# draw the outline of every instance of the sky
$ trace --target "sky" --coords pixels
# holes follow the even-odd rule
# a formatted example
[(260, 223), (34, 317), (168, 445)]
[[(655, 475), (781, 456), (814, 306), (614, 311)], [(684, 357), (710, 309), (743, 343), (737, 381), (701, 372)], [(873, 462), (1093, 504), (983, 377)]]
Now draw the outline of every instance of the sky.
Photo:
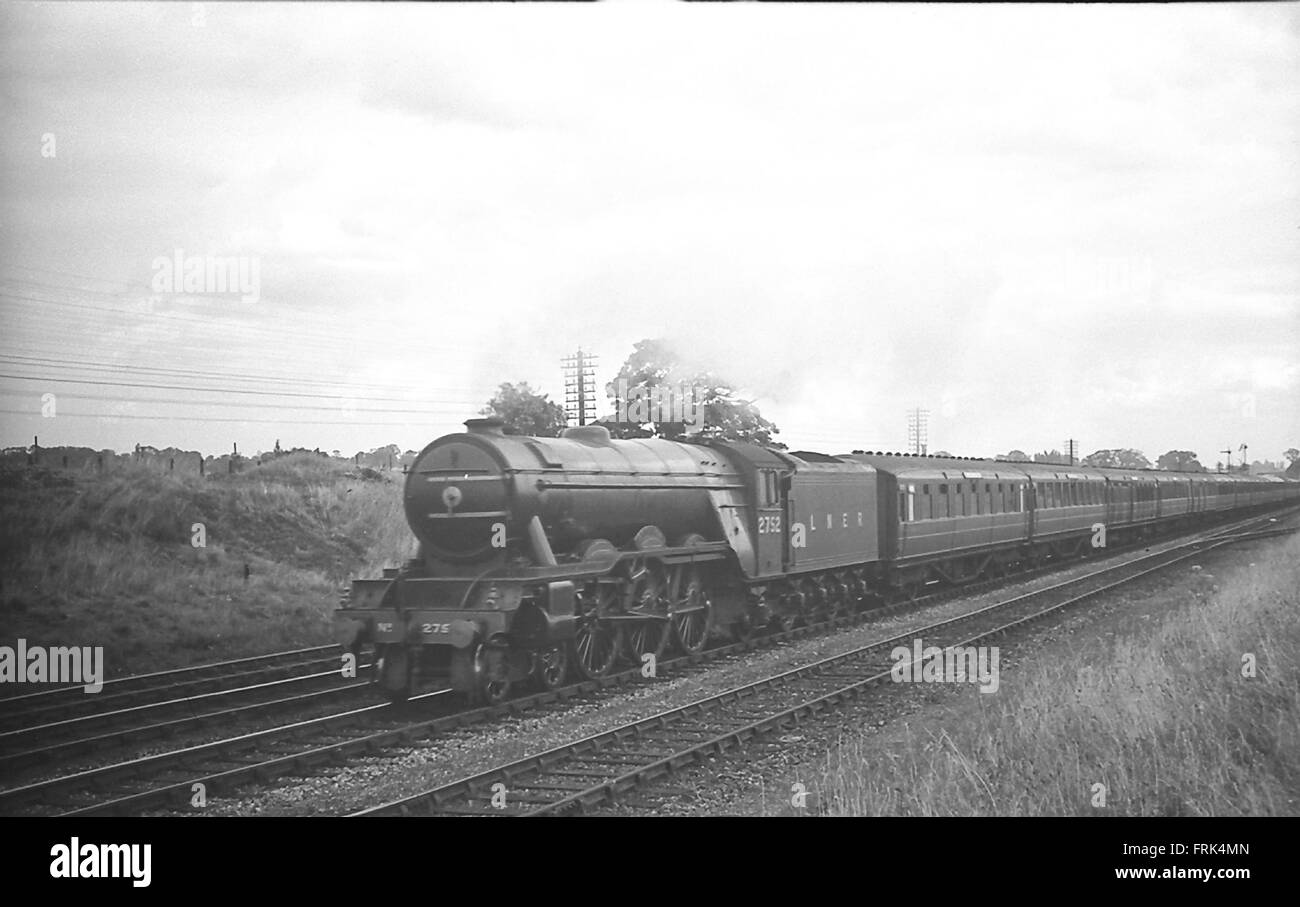
[[(597, 354), (602, 388), (640, 339), (660, 337), (728, 379), (774, 423), (792, 450), (905, 449), (909, 408), (928, 409), (929, 449), (971, 456), (1060, 448), (1073, 437), (1084, 454), (1100, 448), (1191, 449), (1211, 466), (1226, 448), (1276, 460), (1300, 438), (1300, 6), (1289, 4), (1034, 7), (697, 5), (643, 2), (590, 5), (314, 4), (4, 4), (0, 16), (0, 446), (179, 447), (214, 453), (299, 446), (351, 452), (391, 443), (416, 450), (476, 414), (502, 381), (524, 381), (562, 401), (561, 358), (579, 348)], [(186, 287), (167, 264), (179, 255), (243, 267), (244, 293), (206, 280)]]

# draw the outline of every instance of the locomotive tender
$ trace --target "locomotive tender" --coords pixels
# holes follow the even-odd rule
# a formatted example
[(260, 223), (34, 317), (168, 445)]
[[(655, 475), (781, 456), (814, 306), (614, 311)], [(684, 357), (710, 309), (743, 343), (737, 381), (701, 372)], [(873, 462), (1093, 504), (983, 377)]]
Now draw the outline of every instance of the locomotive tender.
[(964, 583), (1088, 553), (1101, 533), (1108, 543), (1162, 532), (1214, 517), (1300, 501), (1300, 482), (1268, 477), (1099, 468), (861, 452), (841, 456), (781, 451), (728, 441), (613, 440), (601, 425), (567, 429), (559, 439), (506, 435), (498, 419), (471, 419), (465, 432), (438, 438), (424, 449), (408, 472), (404, 494), (405, 516), (419, 543), (417, 557), (376, 579), (356, 579), (335, 617), (339, 640), (351, 652), (374, 646), (376, 679), (392, 699), (403, 699), (434, 683), (448, 683), (477, 702), (497, 703), (525, 679), (552, 689), (571, 672), (588, 679), (606, 675), (624, 658), (638, 665), (668, 650), (699, 652), (716, 629), (742, 638), (764, 627), (784, 627), (919, 593), (929, 585)]

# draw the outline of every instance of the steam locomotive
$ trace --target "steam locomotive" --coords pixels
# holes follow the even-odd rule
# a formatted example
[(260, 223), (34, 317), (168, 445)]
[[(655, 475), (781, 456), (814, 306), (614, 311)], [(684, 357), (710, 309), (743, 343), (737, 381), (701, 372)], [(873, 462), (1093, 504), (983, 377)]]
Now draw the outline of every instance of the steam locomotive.
[(769, 627), (783, 628), (919, 594), (938, 584), (960, 584), (1022, 570), (1049, 560), (1085, 556), (1099, 545), (1164, 532), (1215, 517), (1300, 501), (1300, 483), (1271, 477), (1095, 468), (855, 451), (843, 456), (782, 451), (731, 441), (614, 440), (602, 425), (567, 429), (558, 439), (506, 435), (499, 419), (471, 419), (465, 431), (434, 440), (409, 468), (404, 491), (405, 516), (419, 543), (417, 557), (377, 578), (354, 580), (335, 618), (338, 640), (353, 653), (374, 647), (376, 681), (394, 701), (447, 682), (475, 703), (499, 703), (522, 681), (553, 689), (569, 677), (601, 678), (626, 661), (638, 665), (669, 650), (698, 653), (716, 632), (742, 638)]

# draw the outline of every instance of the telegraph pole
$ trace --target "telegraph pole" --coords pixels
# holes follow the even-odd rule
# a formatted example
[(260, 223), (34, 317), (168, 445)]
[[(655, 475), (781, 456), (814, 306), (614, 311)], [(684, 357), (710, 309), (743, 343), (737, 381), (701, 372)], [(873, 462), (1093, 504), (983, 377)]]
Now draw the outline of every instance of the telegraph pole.
[(1068, 465), (1072, 466), (1076, 465), (1077, 455), (1077, 441), (1074, 439), (1068, 439), (1065, 443), (1066, 453), (1068, 460)]
[(1231, 471), (1231, 460), (1232, 450), (1228, 448), (1228, 450), (1219, 451), (1227, 456), (1226, 467), (1226, 471), (1229, 472)]
[(565, 380), (566, 401), (565, 405), (566, 415), (571, 422), (576, 420), (578, 426), (582, 426), (595, 419), (596, 411), (595, 376), (594, 370), (597, 357), (591, 354), (585, 353), (580, 347), (576, 353), (561, 359)]
[(928, 423), (929, 411), (918, 407), (908, 411), (908, 444), (911, 454), (923, 455), (927, 453), (928, 445)]

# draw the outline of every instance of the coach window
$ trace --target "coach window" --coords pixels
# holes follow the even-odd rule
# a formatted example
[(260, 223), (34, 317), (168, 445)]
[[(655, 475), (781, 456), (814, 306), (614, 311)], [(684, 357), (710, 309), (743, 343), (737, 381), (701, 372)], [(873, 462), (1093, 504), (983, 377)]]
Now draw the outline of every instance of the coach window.
[(908, 520), (907, 497), (906, 491), (900, 489), (899, 494), (899, 518), (900, 522), (905, 522)]
[(942, 483), (938, 485), (938, 492), (934, 504), (935, 516), (938, 518), (945, 518), (949, 516), (950, 510), (948, 488), (947, 483)]

